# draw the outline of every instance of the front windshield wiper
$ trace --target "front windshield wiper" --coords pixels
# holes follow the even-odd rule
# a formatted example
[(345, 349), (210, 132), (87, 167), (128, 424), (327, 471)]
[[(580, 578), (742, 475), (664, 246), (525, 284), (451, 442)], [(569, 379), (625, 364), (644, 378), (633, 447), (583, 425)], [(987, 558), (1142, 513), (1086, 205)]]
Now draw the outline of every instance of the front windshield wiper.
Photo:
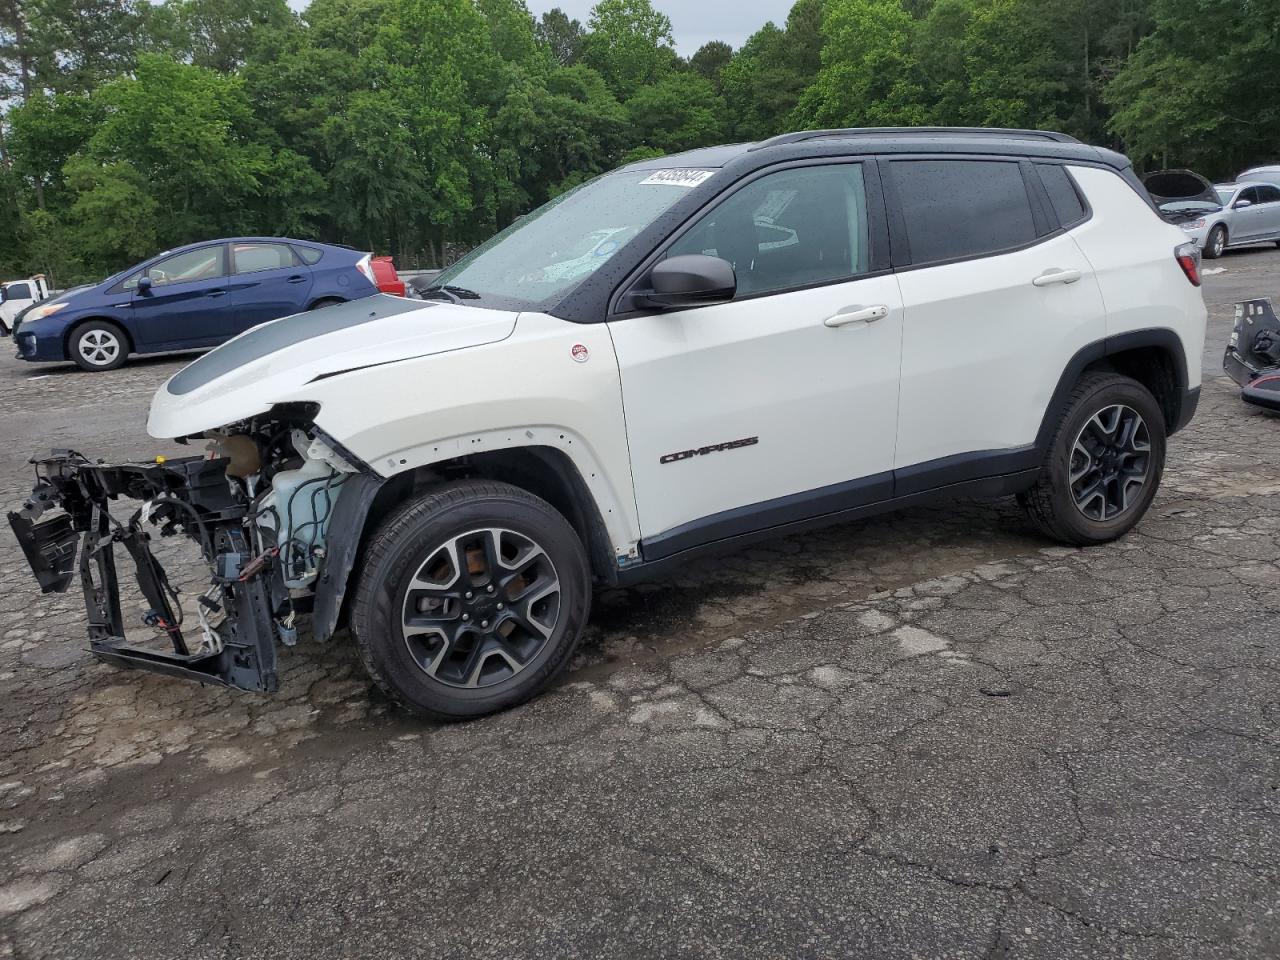
[(481, 294), (460, 286), (445, 284), (443, 285), (434, 285), (426, 289), (423, 294), (423, 299), (438, 299), (440, 295), (455, 303), (459, 303), (463, 300), (472, 300), (481, 299)]

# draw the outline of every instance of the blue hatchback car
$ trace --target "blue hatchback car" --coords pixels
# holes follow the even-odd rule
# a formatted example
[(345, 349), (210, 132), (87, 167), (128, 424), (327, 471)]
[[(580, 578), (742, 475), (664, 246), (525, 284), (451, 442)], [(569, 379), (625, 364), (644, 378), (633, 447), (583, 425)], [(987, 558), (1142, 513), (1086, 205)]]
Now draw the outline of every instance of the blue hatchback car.
[(257, 325), (277, 318), (369, 296), (378, 292), (370, 255), (347, 248), (293, 239), (247, 237), (204, 242), (170, 250), (94, 285), (69, 292), (29, 310), (14, 333), (19, 359), (35, 362), (73, 361), (88, 371), (105, 371), (121, 366), (129, 355), (213, 347)]

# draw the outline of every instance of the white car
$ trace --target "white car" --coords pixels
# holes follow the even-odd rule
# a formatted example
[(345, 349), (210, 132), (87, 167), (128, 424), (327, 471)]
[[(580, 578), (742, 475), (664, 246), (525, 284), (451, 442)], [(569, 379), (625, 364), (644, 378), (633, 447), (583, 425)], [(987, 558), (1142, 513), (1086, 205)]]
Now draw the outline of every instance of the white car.
[[(588, 620), (593, 584), (630, 584), (707, 551), (948, 497), (1016, 495), (1046, 535), (1079, 546), (1109, 541), (1129, 531), (1152, 503), (1164, 469), (1166, 437), (1186, 424), (1197, 407), (1206, 319), (1195, 244), (1158, 216), (1125, 158), (1056, 133), (967, 129), (812, 131), (637, 163), (595, 179), (533, 213), (440, 275), (424, 303), (382, 296), (261, 325), (191, 363), (156, 393), (148, 431), (210, 447), (210, 455), (152, 463), (96, 463), (65, 452), (40, 462), (40, 483), (13, 525), (45, 590), (67, 589), (80, 537), (89, 572), (90, 650), (108, 662), (253, 690), (277, 688), (276, 643), (298, 640), (297, 617), (309, 610), (316, 642), (347, 622), (370, 676), (407, 709), (446, 720), (478, 716), (529, 699), (563, 671)], [(147, 523), (181, 529), (200, 542), (213, 576), (187, 627), (143, 536)], [(569, 239), (623, 227), (629, 239), (571, 279), (556, 276), (554, 254)], [(132, 553), (151, 609), (127, 624), (115, 597), (111, 545)], [(113, 526), (106, 509), (117, 496), (147, 501), (129, 523)]]
[(12, 333), (18, 315), (27, 308), (48, 298), (49, 292), (44, 275), (38, 274), (27, 279), (0, 283), (0, 334), (7, 335)]

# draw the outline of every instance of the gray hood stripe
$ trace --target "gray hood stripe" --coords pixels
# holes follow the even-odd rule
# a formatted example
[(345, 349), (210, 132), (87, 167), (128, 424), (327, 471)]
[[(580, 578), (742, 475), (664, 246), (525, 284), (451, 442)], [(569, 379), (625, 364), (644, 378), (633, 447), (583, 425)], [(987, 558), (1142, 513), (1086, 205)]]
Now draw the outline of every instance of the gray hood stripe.
[(404, 313), (437, 306), (440, 302), (418, 301), (380, 294), (314, 311), (294, 315), (256, 328), (200, 357), (176, 374), (169, 382), (166, 390), (173, 395), (180, 396), (196, 390), (240, 367), (300, 342), (348, 328)]

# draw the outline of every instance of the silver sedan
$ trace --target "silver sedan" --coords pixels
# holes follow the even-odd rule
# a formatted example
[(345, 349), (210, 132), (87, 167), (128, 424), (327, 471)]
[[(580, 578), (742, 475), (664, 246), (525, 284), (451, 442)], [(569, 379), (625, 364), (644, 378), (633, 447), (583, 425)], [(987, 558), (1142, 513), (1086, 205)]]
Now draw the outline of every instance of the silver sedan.
[(1229, 248), (1261, 242), (1275, 242), (1280, 246), (1280, 186), (1264, 183), (1227, 183), (1214, 185), (1218, 203), (1201, 200), (1174, 201), (1161, 204), (1161, 211), (1185, 231), (1189, 237), (1203, 249), (1205, 258), (1216, 258)]

